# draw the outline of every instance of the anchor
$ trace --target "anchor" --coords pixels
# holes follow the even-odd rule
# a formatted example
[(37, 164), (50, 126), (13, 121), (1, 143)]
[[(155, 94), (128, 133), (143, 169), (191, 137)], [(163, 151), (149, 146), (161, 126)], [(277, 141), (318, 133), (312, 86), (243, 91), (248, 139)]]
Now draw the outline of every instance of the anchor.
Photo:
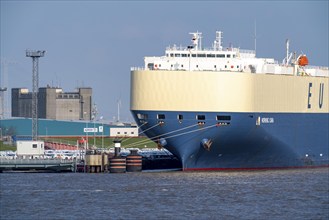
[(201, 144), (204, 148), (205, 150), (210, 151), (211, 146), (213, 142), (211, 141), (213, 140), (205, 138), (201, 140)]

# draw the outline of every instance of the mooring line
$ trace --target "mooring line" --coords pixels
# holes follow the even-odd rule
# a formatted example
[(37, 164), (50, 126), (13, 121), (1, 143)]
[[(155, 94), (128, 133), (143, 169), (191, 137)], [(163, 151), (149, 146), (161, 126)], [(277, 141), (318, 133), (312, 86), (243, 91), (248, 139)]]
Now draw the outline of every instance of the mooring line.
[[(140, 134), (144, 132), (154, 128), (155, 127), (161, 125), (158, 123), (153, 126), (145, 130), (144, 131), (139, 133)], [(144, 124), (139, 127), (141, 127), (146, 124), (148, 123), (146, 121)], [(110, 144), (110, 148), (114, 146), (114, 144), (112, 144), (111, 146)], [(122, 137), (120, 141), (124, 139)], [(130, 139), (129, 137), (126, 141), (129, 139)]]
[[(195, 132), (200, 131), (211, 128), (217, 126), (216, 123), (215, 125), (211, 125), (206, 127), (201, 128), (190, 131), (184, 132), (179, 134), (171, 135), (173, 136), (164, 137), (165, 139), (169, 139), (175, 137), (187, 134)], [(132, 147), (137, 146), (143, 144), (144, 144), (143, 141), (142, 141), (139, 143), (137, 142), (124, 147)], [(150, 139), (145, 141), (144, 142), (146, 143), (150, 140), (153, 141), (159, 137), (159, 136), (163, 136), (165, 134), (161, 135), (160, 135), (149, 138)], [(173, 133), (174, 131), (170, 132), (167, 133)], [(194, 124), (193, 126), (195, 126)], [(191, 125), (190, 127), (192, 127)], [(180, 130), (182, 130), (181, 128)]]
[[(172, 131), (159, 135), (149, 138), (150, 140), (154, 139), (153, 140), (164, 135), (165, 135), (176, 132), (187, 129), (191, 127), (193, 127), (197, 125), (198, 124), (195, 124), (185, 127)], [(144, 144), (144, 142), (146, 143), (151, 141), (147, 140), (141, 140), (143, 141), (133, 143), (127, 146), (138, 144)]]

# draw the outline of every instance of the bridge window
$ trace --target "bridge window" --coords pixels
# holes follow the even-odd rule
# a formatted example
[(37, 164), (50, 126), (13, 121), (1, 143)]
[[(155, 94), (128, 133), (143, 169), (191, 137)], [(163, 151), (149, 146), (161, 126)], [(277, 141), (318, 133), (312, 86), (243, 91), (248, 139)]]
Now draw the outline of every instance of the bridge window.
[(215, 54), (207, 54), (207, 57), (213, 58), (214, 56), (215, 58)]
[(147, 65), (148, 69), (153, 70), (154, 68), (154, 63), (148, 63)]
[(175, 54), (175, 57), (181, 57), (181, 54)]
[(228, 53), (226, 57), (229, 58), (232, 56), (229, 54)]
[(197, 57), (206, 57), (206, 54), (198, 54)]
[(192, 57), (196, 57), (196, 54), (192, 54)]
[(187, 54), (182, 54), (182, 57), (187, 57)]
[(225, 58), (225, 54), (217, 54), (216, 57), (221, 58)]

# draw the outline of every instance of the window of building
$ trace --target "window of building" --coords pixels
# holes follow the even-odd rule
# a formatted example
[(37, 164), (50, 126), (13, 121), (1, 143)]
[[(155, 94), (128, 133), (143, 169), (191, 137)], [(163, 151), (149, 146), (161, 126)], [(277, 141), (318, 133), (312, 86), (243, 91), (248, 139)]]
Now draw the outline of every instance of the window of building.
[(118, 136), (120, 133), (121, 132), (117, 132)]
[(134, 134), (134, 132), (131, 132), (131, 134)]
[(127, 134), (127, 132), (124, 132), (124, 134)]
[(37, 148), (37, 144), (33, 144), (32, 146), (33, 148)]

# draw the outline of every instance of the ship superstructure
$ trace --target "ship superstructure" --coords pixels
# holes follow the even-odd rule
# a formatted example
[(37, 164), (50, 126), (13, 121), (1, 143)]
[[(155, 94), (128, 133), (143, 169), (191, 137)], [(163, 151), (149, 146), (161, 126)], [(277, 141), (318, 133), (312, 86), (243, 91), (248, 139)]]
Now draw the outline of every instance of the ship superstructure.
[(256, 52), (253, 50), (248, 50), (237, 48), (230, 46), (223, 49), (222, 42), (223, 33), (217, 30), (215, 39), (212, 48), (202, 48), (202, 33), (198, 32), (192, 33), (191, 45), (186, 47), (173, 45), (166, 48), (165, 55), (160, 57), (145, 57), (145, 69), (152, 70), (168, 70), (175, 71), (179, 70), (192, 71), (220, 71), (235, 72), (258, 73), (294, 75), (304, 75), (308, 74), (314, 76), (325, 76), (328, 72), (328, 68), (322, 67), (316, 67), (304, 68), (308, 63), (307, 57), (303, 54), (296, 57), (296, 53), (289, 52), (289, 40), (286, 41), (286, 56), (282, 62), (280, 63), (272, 58), (256, 58)]
[(280, 63), (272, 58), (257, 58), (254, 51), (222, 46), (222, 32), (217, 32), (212, 48), (206, 49), (202, 46), (202, 33), (196, 32), (192, 34), (192, 43), (186, 47), (178, 46), (172, 46), (167, 48), (164, 56), (156, 57), (145, 57), (145, 68), (134, 68), (131, 73), (131, 110), (138, 124), (148, 137), (157, 142), (181, 159), (184, 170), (195, 169), (230, 169), (319, 166), (328, 166), (328, 134), (329, 128), (328, 94), (329, 80), (327, 67), (310, 67), (305, 54), (297, 55), (289, 51), (289, 41), (286, 41), (286, 57)]

